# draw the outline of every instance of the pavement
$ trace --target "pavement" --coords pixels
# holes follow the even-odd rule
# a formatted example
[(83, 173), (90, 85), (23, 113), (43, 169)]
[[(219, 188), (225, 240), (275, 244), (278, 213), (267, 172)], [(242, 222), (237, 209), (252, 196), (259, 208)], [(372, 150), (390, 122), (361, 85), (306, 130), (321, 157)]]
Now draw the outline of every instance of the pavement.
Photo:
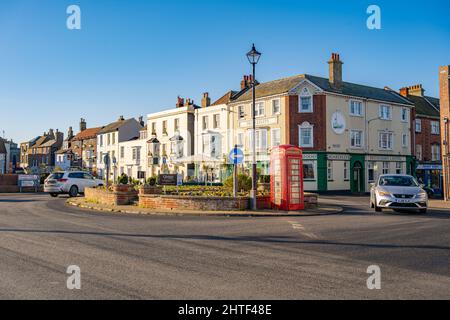
[(121, 206), (115, 205), (106, 205), (86, 200), (84, 197), (69, 198), (66, 203), (69, 205), (84, 209), (99, 211), (122, 214), (158, 215), (193, 216), (216, 216), (239, 217), (278, 217), (301, 216), (315, 216), (322, 215), (337, 214), (342, 212), (342, 207), (330, 204), (321, 205), (316, 208), (312, 208), (301, 211), (284, 211), (268, 210), (252, 211), (248, 210), (234, 211), (198, 211), (190, 210), (187, 208), (181, 211), (158, 209), (159, 210), (142, 208), (136, 205), (126, 205)]
[[(432, 208), (427, 215), (386, 212), (378, 213), (368, 209), (368, 197), (320, 197), (323, 205), (333, 204), (344, 208), (341, 214), (306, 217), (236, 217), (131, 215), (89, 211), (65, 205), (67, 198), (53, 199), (45, 195), (0, 195), (0, 299), (245, 299), (450, 299), (450, 209)], [(81, 271), (81, 290), (67, 290), (67, 267), (77, 264)], [(381, 269), (381, 290), (367, 289), (368, 267), (375, 265)]]

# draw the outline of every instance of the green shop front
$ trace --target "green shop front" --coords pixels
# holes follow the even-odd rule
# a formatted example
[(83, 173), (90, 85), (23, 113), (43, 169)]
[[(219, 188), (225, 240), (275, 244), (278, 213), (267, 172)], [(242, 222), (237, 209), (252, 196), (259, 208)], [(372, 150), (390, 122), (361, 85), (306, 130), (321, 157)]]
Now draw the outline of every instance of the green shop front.
[(304, 178), (306, 191), (325, 192), (336, 192), (343, 191), (357, 194), (369, 192), (371, 183), (375, 182), (376, 178), (382, 174), (411, 174), (414, 169), (414, 162), (412, 156), (374, 155), (368, 154), (346, 153), (308, 152), (304, 152)]

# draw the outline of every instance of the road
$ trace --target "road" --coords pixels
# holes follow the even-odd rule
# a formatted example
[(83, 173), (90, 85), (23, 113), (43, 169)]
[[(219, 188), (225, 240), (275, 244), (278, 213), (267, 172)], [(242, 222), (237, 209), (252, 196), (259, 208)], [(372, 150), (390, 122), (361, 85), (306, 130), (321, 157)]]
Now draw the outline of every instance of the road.
[[(450, 299), (450, 211), (432, 210), (428, 215), (383, 213), (379, 214), (369, 211), (367, 197), (322, 197), (322, 201), (344, 206), (345, 210), (341, 215), (311, 217), (247, 218), (152, 216), (118, 215), (103, 213), (94, 213), (64, 206), (65, 199), (52, 199), (45, 195), (0, 195), (0, 299), (408, 299)], [(66, 288), (67, 268), (72, 264), (81, 268), (81, 290), (70, 290)], [(381, 268), (381, 290), (368, 290), (366, 283), (369, 276), (366, 271), (371, 264)]]

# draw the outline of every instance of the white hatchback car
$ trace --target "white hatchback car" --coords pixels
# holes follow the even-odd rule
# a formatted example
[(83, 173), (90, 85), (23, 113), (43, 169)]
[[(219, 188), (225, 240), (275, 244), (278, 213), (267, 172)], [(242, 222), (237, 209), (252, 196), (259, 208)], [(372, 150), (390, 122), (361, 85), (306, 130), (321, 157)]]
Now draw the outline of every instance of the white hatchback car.
[(409, 175), (381, 175), (378, 179), (376, 184), (373, 185), (370, 192), (370, 206), (375, 209), (375, 211), (380, 212), (384, 209), (392, 209), (395, 211), (417, 210), (421, 213), (426, 213), (428, 206), (428, 197), (427, 193), (417, 181), (415, 178)]
[(56, 197), (60, 194), (67, 194), (71, 197), (76, 197), (80, 193), (84, 193), (85, 187), (90, 187), (103, 186), (105, 181), (94, 178), (90, 173), (79, 171), (67, 171), (65, 172), (56, 172), (52, 174), (45, 180), (44, 187), (44, 192), (49, 193), (52, 197)]

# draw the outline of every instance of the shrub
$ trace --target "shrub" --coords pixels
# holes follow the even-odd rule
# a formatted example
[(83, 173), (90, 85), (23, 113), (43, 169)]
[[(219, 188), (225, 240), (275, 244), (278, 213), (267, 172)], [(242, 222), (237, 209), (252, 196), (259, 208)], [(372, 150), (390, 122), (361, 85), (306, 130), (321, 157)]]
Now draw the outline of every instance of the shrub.
[(122, 185), (127, 185), (129, 181), (129, 179), (127, 175), (125, 174), (123, 174), (119, 176), (118, 179), (118, 183)]
[(157, 181), (158, 180), (154, 177), (149, 177), (151, 178), (148, 178), (146, 183), (151, 186), (155, 186)]
[[(250, 191), (252, 188), (252, 179), (251, 177), (244, 174), (239, 174), (238, 177), (238, 191), (242, 191), (240, 190), (246, 191)], [(224, 185), (226, 188), (233, 189), (233, 176), (229, 176), (224, 183)]]

